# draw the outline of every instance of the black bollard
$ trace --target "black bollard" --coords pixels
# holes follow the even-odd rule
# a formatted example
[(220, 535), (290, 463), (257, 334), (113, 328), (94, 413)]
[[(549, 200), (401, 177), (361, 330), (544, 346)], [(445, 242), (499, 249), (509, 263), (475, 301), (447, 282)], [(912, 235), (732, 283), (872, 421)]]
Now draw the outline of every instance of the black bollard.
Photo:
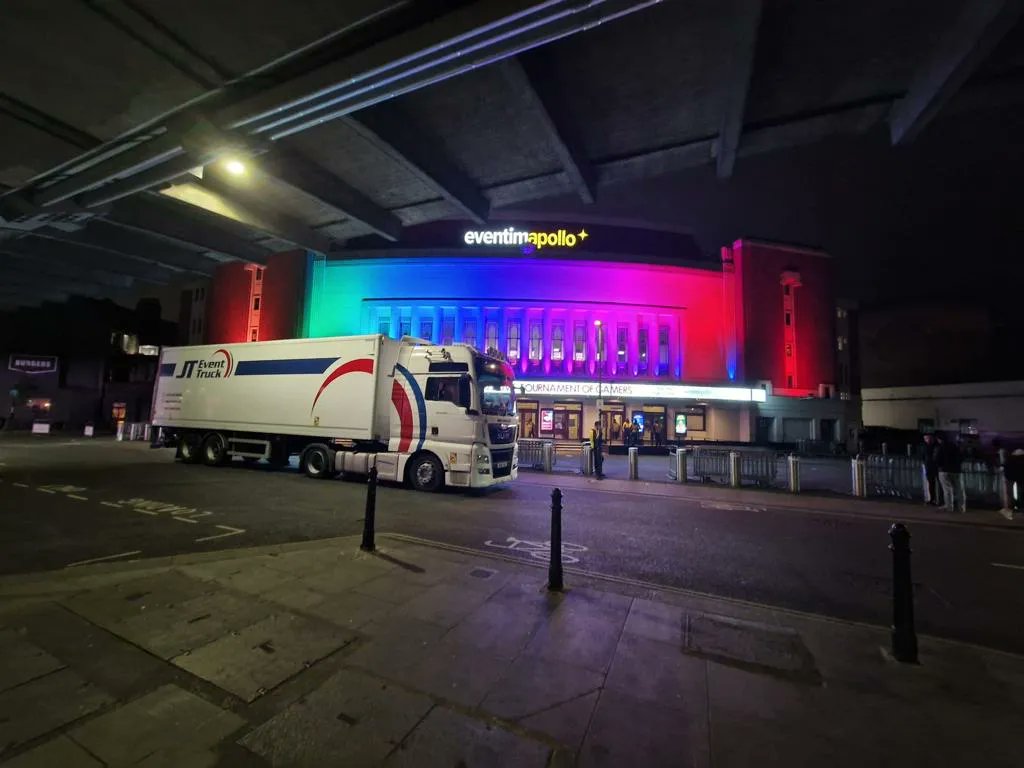
[(910, 559), (911, 552), (909, 531), (903, 523), (896, 523), (891, 526), (889, 533), (891, 540), (890, 548), (893, 554), (893, 605), (892, 654), (898, 661), (906, 663), (918, 663), (918, 648), (914, 624), (913, 593)]
[(553, 591), (561, 591), (563, 587), (561, 515), (562, 509), (562, 495), (560, 489), (555, 488), (551, 494), (551, 531), (549, 577), (548, 590)]
[(371, 467), (369, 471), (362, 541), (360, 546), (361, 550), (371, 552), (375, 551), (375, 543), (374, 539), (375, 531), (375, 506), (378, 472), (376, 467)]

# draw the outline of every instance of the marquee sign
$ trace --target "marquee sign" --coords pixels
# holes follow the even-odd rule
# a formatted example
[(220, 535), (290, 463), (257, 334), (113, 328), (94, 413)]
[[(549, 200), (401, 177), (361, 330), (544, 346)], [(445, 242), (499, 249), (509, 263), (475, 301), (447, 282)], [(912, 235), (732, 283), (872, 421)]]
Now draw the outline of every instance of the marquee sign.
[(8, 370), (30, 374), (39, 374), (56, 373), (58, 366), (58, 358), (55, 356), (49, 356), (18, 354), (11, 354), (9, 358)]
[(589, 235), (584, 228), (574, 233), (562, 228), (550, 231), (518, 230), (511, 226), (504, 229), (483, 231), (473, 230), (466, 231), (463, 236), (463, 241), (467, 245), (509, 246), (522, 248), (526, 252), (538, 251), (545, 247), (572, 248), (584, 242)]
[(682, 399), (742, 402), (766, 402), (766, 391), (759, 388), (726, 387), (617, 382), (569, 381), (536, 381), (516, 380), (515, 387), (521, 394), (543, 396), (561, 396), (595, 398), (599, 396), (606, 398)]

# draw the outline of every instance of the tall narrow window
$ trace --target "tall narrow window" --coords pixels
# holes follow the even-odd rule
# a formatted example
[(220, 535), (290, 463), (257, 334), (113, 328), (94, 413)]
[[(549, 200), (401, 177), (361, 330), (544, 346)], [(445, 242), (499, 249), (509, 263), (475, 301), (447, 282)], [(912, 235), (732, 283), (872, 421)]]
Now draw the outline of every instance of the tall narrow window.
[(377, 332), (384, 335), (390, 335), (390, 327), (391, 319), (389, 314), (382, 313), (378, 315), (378, 327)]
[(542, 327), (540, 321), (532, 321), (529, 327), (529, 360), (536, 362), (542, 360), (542, 350), (543, 344)]
[(488, 321), (485, 326), (485, 344), (487, 350), (497, 350), (499, 342), (498, 339), (498, 323), (495, 321)]
[(253, 310), (258, 311), (260, 308), (261, 300), (261, 296), (256, 296), (258, 297), (254, 297), (253, 304)]
[(585, 361), (586, 357), (586, 327), (584, 323), (579, 322), (574, 325), (573, 350), (573, 360), (577, 362)]
[(645, 328), (638, 328), (638, 368), (639, 372), (644, 373), (648, 371), (648, 330)]
[(400, 317), (399, 326), (399, 337), (409, 336), (411, 333), (411, 317), (405, 316)]
[(521, 340), (521, 325), (520, 321), (516, 320), (510, 322), (508, 326), (508, 333), (507, 337), (508, 347), (508, 352), (507, 356), (509, 360), (513, 362), (518, 361), (520, 356)]
[(427, 340), (432, 341), (434, 335), (433, 318), (420, 318), (420, 327), (419, 334), (420, 338)]
[(255, 273), (255, 281), (260, 283), (263, 279), (264, 272), (263, 268), (256, 268)]
[(565, 327), (563, 322), (555, 322), (552, 327), (552, 338), (551, 361), (562, 361), (564, 358), (565, 332)]
[(441, 340), (441, 345), (451, 345), (454, 340), (455, 321), (453, 316), (446, 316), (442, 319)]
[(627, 327), (621, 325), (617, 327), (617, 344), (616, 348), (617, 354), (617, 364), (624, 365), (627, 361), (627, 356), (628, 331)]
[(464, 321), (463, 330), (462, 341), (467, 344), (475, 347), (477, 344), (477, 323), (475, 319), (468, 319)]

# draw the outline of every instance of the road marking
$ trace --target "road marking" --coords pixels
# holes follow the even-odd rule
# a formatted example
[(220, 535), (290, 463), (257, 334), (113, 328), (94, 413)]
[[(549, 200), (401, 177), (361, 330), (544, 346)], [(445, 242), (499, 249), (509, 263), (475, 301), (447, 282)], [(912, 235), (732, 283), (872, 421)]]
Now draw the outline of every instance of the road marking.
[(15, 482), (12, 484), (18, 487), (26, 488), (31, 487), (27, 484), (18, 482)]
[(71, 493), (68, 493), (67, 496), (69, 498), (82, 501), (88, 501), (88, 498), (83, 496)]
[(992, 566), (1000, 568), (1004, 568), (1018, 570), (1024, 570), (1024, 565), (1020, 565), (1000, 563), (991, 563)]
[(152, 511), (139, 508), (133, 508), (136, 512), (150, 516), (158, 516), (157, 512)]
[(121, 509), (121, 505), (117, 503), (106, 501), (99, 502), (103, 505), (119, 509)]
[[(172, 516), (172, 519), (182, 522), (195, 524), (199, 521), (191, 519), (187, 517)], [(157, 513), (152, 513), (155, 514)]]
[(226, 533), (218, 534), (210, 536), (198, 538), (194, 541), (198, 542), (202, 542), (241, 534), (246, 532), (245, 529), (236, 528), (229, 526), (217, 524), (215, 527), (227, 531)]
[(68, 493), (76, 493), (87, 490), (85, 487), (63, 484), (45, 484), (38, 487), (41, 490), (47, 490), (55, 492)]
[(56, 491), (41, 487), (36, 489), (37, 491), (49, 494), (56, 494)]
[(728, 511), (767, 512), (766, 507), (738, 503), (719, 501), (701, 501), (700, 507), (707, 509), (715, 509)]
[[(551, 541), (538, 542), (518, 539), (509, 535), (506, 539), (506, 543), (497, 543), (490, 540), (484, 542), (485, 546), (518, 552), (522, 552), (534, 559), (548, 562), (551, 556)], [(587, 551), (587, 547), (567, 542), (562, 542), (562, 562), (566, 564), (574, 564), (579, 562), (579, 558), (574, 555)]]
[(64, 567), (67, 568), (106, 561), (141, 554), (141, 550), (135, 550), (102, 557), (94, 558), (71, 563)]

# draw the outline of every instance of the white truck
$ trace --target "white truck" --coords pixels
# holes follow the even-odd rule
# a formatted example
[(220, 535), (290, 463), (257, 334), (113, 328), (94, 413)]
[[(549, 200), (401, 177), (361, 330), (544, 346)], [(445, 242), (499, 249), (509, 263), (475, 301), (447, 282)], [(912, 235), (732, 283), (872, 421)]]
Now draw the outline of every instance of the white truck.
[(165, 446), (177, 447), (177, 457), (184, 462), (218, 466), (237, 456), (249, 462), (264, 460), (281, 467), (297, 455), (300, 469), (313, 478), (330, 478), (339, 473), (364, 475), (375, 465), (381, 480), (404, 481), (416, 489), (434, 491), (446, 485), (476, 489), (509, 482), (517, 476), (517, 425), (512, 367), (461, 343), (443, 347), (416, 339), (371, 335), (167, 348), (161, 354), (153, 401), (152, 422)]

